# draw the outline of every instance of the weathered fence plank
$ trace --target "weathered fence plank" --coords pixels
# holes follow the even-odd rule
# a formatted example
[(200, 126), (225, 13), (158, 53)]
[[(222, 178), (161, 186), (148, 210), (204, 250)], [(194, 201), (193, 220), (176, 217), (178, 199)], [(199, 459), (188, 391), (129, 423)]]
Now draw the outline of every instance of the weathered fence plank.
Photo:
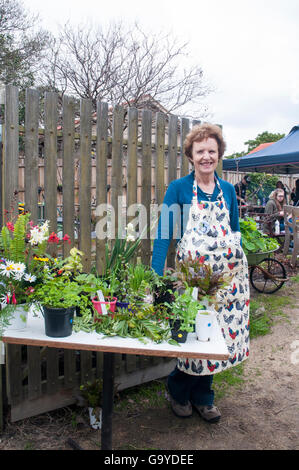
[[(108, 136), (108, 104), (106, 103), (98, 102), (97, 107), (97, 132), (96, 155), (96, 202), (97, 208), (95, 214), (97, 216), (103, 216), (104, 207), (103, 205), (102, 210), (100, 206), (107, 203), (107, 180)], [(105, 255), (105, 246), (106, 240), (102, 229), (102, 234), (97, 233), (96, 229), (96, 268), (98, 273), (102, 275)], [(105, 211), (106, 217), (107, 219), (107, 211)]]
[(19, 93), (17, 87), (9, 85), (10, 86), (6, 86), (5, 103), (5, 121), (4, 144), (4, 159), (3, 163), (4, 175), (3, 181), (4, 191), (2, 214), (7, 210), (11, 211), (12, 217), (18, 215), (18, 191), (19, 187), (18, 176), (19, 154)]
[(39, 112), (39, 91), (32, 89), (26, 89), (26, 96), (25, 121), (25, 203), (25, 209), (31, 213), (31, 221), (32, 219), (36, 224), (38, 220), (38, 134)]
[[(123, 138), (124, 116), (124, 109), (120, 106), (116, 104), (113, 114), (112, 144), (112, 164), (111, 187), (111, 204), (114, 211), (114, 218), (112, 214), (112, 220), (114, 220), (115, 236), (117, 236), (122, 229), (121, 217), (122, 213), (119, 214), (119, 197), (121, 200), (123, 193), (122, 169), (123, 153)], [(113, 233), (112, 233), (110, 238), (114, 239)], [(120, 204), (120, 211), (123, 205)]]
[(75, 378), (76, 374), (76, 356), (77, 352), (73, 350), (64, 350), (64, 382), (65, 388), (72, 388), (74, 387), (76, 382)]
[(47, 393), (50, 394), (55, 394), (59, 389), (59, 350), (56, 348), (47, 348), (46, 352), (47, 376)]
[(74, 100), (64, 95), (63, 100), (63, 175), (62, 179), (63, 187), (63, 209), (62, 213), (63, 219), (63, 233), (69, 235), (70, 237), (71, 244), (64, 244), (63, 249), (63, 256), (65, 257), (69, 255), (70, 247), (74, 245), (74, 169), (74, 134), (75, 130), (74, 123)]
[[(151, 252), (150, 227), (151, 227), (151, 216), (150, 212), (151, 204), (151, 167), (152, 161), (151, 142), (152, 120), (152, 113), (148, 110), (143, 110), (142, 115), (142, 188), (141, 201), (143, 208), (145, 218), (144, 222), (147, 230), (144, 234), (144, 238), (141, 243), (142, 247), (141, 252), (141, 262), (146, 265), (150, 264)], [(144, 227), (142, 227), (142, 231), (144, 231)]]
[(58, 97), (57, 93), (49, 92), (45, 92), (45, 126), (44, 169), (44, 186), (45, 208), (45, 219), (50, 220), (50, 230), (56, 232), (57, 230), (57, 181), (56, 177), (57, 173), (57, 114)]
[(180, 175), (181, 177), (185, 176), (189, 174), (189, 162), (185, 154), (184, 153), (184, 143), (186, 136), (188, 133), (190, 129), (189, 128), (189, 119), (185, 118), (181, 118), (181, 126), (180, 141), (181, 139), (180, 146)]
[(85, 272), (89, 272), (91, 267), (91, 118), (92, 104), (90, 99), (81, 99), (80, 116), (80, 174), (79, 197), (80, 244), (80, 249), (83, 253), (82, 259), (83, 271)]
[(22, 402), (24, 397), (22, 383), (22, 363), (21, 359), (22, 351), (22, 346), (18, 345), (6, 345), (6, 358), (8, 394), (10, 404), (15, 405)]
[(156, 137), (155, 135), (156, 143), (156, 150), (155, 155), (156, 159), (155, 164), (155, 201), (158, 205), (162, 204), (164, 198), (165, 190), (165, 132), (166, 118), (165, 114), (159, 112), (156, 115)]
[[(138, 110), (135, 108), (130, 108), (128, 114), (128, 137), (127, 160), (127, 208), (137, 203), (137, 164), (138, 166), (137, 157), (137, 151), (138, 129)], [(132, 220), (136, 214), (128, 212), (128, 223)]]
[(40, 347), (32, 346), (27, 346), (28, 368), (28, 395), (29, 401), (41, 397), (41, 368), (40, 351)]

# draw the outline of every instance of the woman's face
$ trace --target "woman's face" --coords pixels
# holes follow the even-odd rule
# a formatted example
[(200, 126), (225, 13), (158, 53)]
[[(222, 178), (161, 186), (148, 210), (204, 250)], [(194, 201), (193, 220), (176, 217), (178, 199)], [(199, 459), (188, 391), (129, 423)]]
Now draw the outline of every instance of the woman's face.
[(213, 174), (218, 164), (218, 145), (216, 139), (210, 137), (199, 142), (194, 142), (192, 148), (192, 160), (194, 165), (195, 171), (198, 174), (206, 175)]

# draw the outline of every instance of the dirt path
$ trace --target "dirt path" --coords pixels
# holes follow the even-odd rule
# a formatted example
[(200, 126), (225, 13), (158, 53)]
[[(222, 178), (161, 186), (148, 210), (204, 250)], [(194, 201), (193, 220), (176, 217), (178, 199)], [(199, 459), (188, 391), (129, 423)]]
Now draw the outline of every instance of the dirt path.
[[(166, 399), (161, 407), (119, 411), (115, 411), (113, 419), (113, 449), (160, 449), (164, 450), (239, 449), (262, 450), (280, 449), (285, 450), (299, 448), (298, 434), (299, 426), (298, 368), (299, 362), (299, 292), (298, 283), (287, 290), (297, 308), (284, 308), (285, 317), (276, 321), (271, 333), (251, 341), (251, 354), (244, 367), (245, 380), (239, 388), (231, 388), (229, 394), (222, 398), (216, 403), (222, 411), (222, 420), (213, 426), (203, 422), (196, 413), (189, 419), (182, 420), (174, 416)], [(67, 440), (71, 439), (84, 450), (100, 449), (100, 431), (91, 430), (83, 414), (73, 409), (67, 408), (12, 424), (7, 425), (5, 431), (0, 437), (0, 449), (72, 449)]]

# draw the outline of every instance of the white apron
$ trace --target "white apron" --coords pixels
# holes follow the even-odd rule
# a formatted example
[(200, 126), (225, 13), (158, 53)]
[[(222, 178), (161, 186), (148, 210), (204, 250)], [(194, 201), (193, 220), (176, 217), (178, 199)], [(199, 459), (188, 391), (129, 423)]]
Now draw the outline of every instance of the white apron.
[(249, 351), (249, 298), (248, 265), (246, 257), (240, 244), (240, 233), (231, 231), (229, 212), (219, 183), (216, 178), (216, 183), (220, 191), (216, 202), (204, 201), (198, 202), (197, 193), (197, 183), (194, 179), (193, 190), (193, 197), (186, 229), (182, 238), (177, 246), (176, 255), (176, 262), (191, 254), (192, 258), (200, 258), (211, 266), (214, 271), (219, 270), (225, 273), (233, 274), (229, 287), (219, 290), (217, 294), (217, 318), (230, 355), (229, 359), (225, 361), (178, 358), (177, 366), (181, 371), (193, 375), (207, 375), (214, 374), (240, 363), (248, 357)]

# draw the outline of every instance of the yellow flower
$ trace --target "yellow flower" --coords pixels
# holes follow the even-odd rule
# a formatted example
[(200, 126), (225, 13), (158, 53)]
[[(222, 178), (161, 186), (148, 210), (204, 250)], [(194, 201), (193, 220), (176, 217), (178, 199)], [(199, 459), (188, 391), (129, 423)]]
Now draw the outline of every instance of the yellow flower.
[(38, 257), (35, 256), (34, 259), (40, 261), (46, 262), (50, 260), (48, 258), (44, 258)]

